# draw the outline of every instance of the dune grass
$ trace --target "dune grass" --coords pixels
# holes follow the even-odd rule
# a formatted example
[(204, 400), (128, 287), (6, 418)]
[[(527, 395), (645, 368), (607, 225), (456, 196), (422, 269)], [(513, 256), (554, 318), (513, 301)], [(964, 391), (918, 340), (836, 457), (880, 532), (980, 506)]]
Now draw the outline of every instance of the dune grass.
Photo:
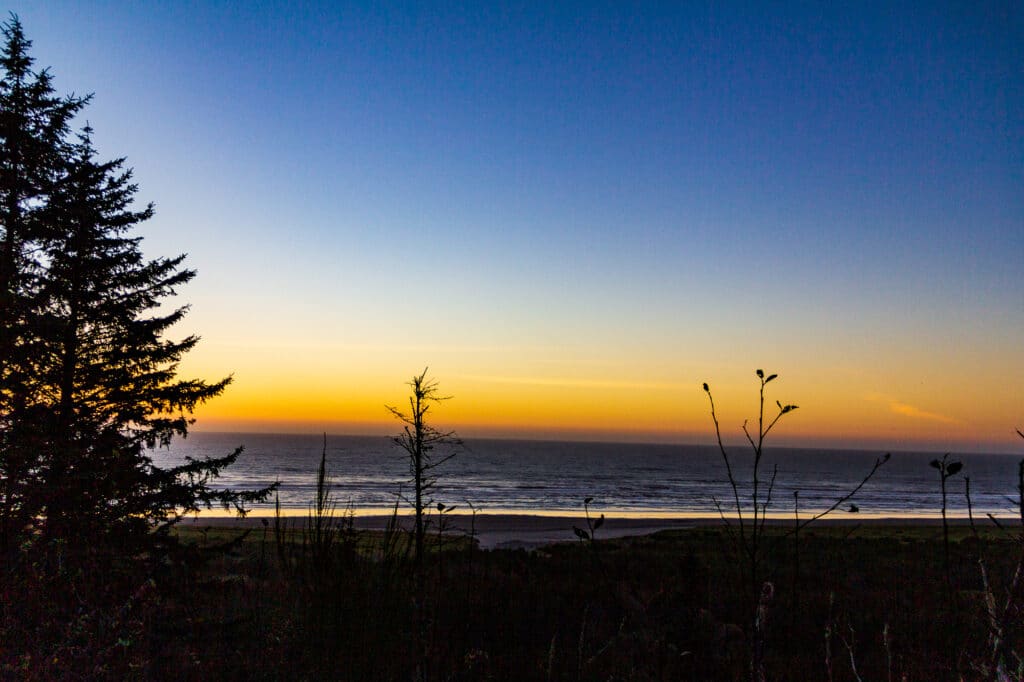
[[(360, 551), (347, 554), (339, 545), (327, 571), (313, 579), (297, 563), (285, 566), (274, 560), (273, 538), (257, 529), (196, 575), (194, 592), (178, 594), (153, 608), (178, 613), (132, 646), (140, 669), (153, 674), (154, 652), (161, 651), (159, 676), (237, 676), (253, 679), (562, 679), (747, 679), (746, 600), (731, 541), (722, 527), (699, 528), (581, 544), (567, 528), (566, 543), (533, 550), (475, 550), (468, 544), (448, 547), (425, 562), (424, 592), (417, 596), (409, 548), (385, 553), (386, 532), (360, 533)], [(987, 644), (982, 583), (977, 568), (978, 543), (967, 527), (950, 528), (951, 574), (957, 589), (953, 600), (948, 599), (941, 527), (865, 525), (855, 530), (840, 526), (816, 528), (801, 538), (802, 568), (799, 601), (787, 590), (793, 565), (784, 543), (765, 559), (779, 586), (767, 623), (764, 666), (773, 679), (855, 679), (852, 660), (861, 679), (981, 679), (975, 662), (983, 659)], [(997, 593), (1007, 582), (1016, 562), (1017, 540), (992, 528), (983, 537)], [(223, 528), (204, 534), (199, 529), (182, 529), (183, 538), (197, 544), (237, 539), (241, 531)], [(195, 614), (188, 629), (182, 628), (181, 613)], [(422, 631), (414, 616), (418, 607), (425, 621)], [(768, 525), (766, 537), (785, 532)], [(297, 531), (285, 541), (302, 545)]]

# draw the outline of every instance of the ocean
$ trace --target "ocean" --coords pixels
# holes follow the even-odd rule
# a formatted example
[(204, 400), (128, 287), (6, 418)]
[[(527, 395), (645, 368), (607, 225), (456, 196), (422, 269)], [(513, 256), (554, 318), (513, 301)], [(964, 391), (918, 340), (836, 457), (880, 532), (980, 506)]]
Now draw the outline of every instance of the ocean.
[[(721, 456), (716, 446), (474, 439), (438, 470), (433, 500), (467, 513), (473, 507), (485, 513), (575, 514), (583, 511), (584, 498), (592, 498), (591, 512), (622, 516), (717, 516), (715, 498), (729, 511), (735, 505)], [(150, 454), (157, 465), (170, 466), (189, 457), (224, 456), (242, 444), (246, 449), (235, 464), (225, 470), (215, 485), (237, 489), (256, 488), (280, 481), (279, 504), (288, 511), (306, 510), (314, 497), (316, 473), (324, 443), (321, 435), (194, 433)], [(794, 491), (798, 491), (801, 516), (826, 508), (860, 483), (882, 452), (785, 448), (766, 448), (761, 477), (766, 481), (778, 466), (769, 515), (793, 518)], [(394, 506), (397, 495), (411, 491), (408, 458), (385, 436), (327, 436), (327, 462), (334, 497), (342, 507), (350, 505), (358, 513), (380, 512)], [(893, 452), (891, 458), (851, 501), (863, 516), (907, 517), (938, 516), (941, 505), (939, 474), (928, 465), (937, 453)], [(965, 465), (962, 472), (948, 481), (948, 504), (953, 516), (967, 516), (963, 475), (970, 476), (972, 501), (976, 518), (991, 513), (1003, 516), (1016, 514), (1018, 456), (1001, 454), (952, 454)], [(752, 458), (750, 447), (729, 447), (733, 471), (741, 483), (741, 499), (749, 500)], [(256, 507), (257, 513), (270, 511), (274, 502)]]

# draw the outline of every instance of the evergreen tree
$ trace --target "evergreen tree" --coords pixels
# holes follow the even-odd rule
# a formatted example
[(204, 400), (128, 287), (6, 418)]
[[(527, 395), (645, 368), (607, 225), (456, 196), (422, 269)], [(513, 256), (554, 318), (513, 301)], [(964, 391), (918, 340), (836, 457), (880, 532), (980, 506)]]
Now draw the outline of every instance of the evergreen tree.
[[(9, 483), (4, 501), (15, 531), (32, 524), (48, 538), (79, 546), (111, 543), (131, 552), (155, 537), (152, 528), (175, 522), (182, 513), (217, 504), (242, 511), (246, 502), (265, 499), (271, 489), (240, 492), (210, 488), (210, 483), (241, 451), (219, 458), (187, 461), (182, 467), (158, 468), (147, 454), (149, 448), (168, 445), (174, 436), (186, 436), (195, 406), (223, 392), (231, 378), (213, 382), (177, 379), (178, 361), (199, 342), (195, 335), (174, 342), (164, 336), (187, 313), (187, 305), (167, 312), (160, 306), (196, 273), (182, 267), (184, 256), (146, 260), (131, 229), (152, 216), (153, 206), (134, 207), (137, 188), (122, 160), (98, 161), (88, 126), (75, 141), (68, 136), (66, 118), (49, 139), (50, 151), (38, 155), (51, 165), (45, 189), (26, 201), (35, 232), (6, 230), (5, 239), (25, 254), (11, 262), (12, 284), (11, 308), (26, 311), (21, 325), (4, 317), (9, 348), (32, 348), (24, 377), (17, 376), (13, 362), (4, 382), (6, 435), (0, 461), (8, 481), (18, 461), (25, 460), (16, 498)], [(8, 24), (7, 54), (23, 53), (26, 45), (16, 18)], [(22, 177), (12, 161), (11, 186), (32, 186), (33, 177)], [(77, 111), (83, 100), (62, 100)]]
[(223, 392), (231, 378), (213, 382), (176, 379), (177, 362), (199, 342), (195, 335), (174, 342), (163, 335), (187, 313), (187, 306), (157, 315), (153, 310), (196, 274), (181, 267), (184, 256), (145, 261), (140, 249), (141, 237), (128, 235), (130, 229), (153, 215), (152, 204), (136, 211), (131, 208), (137, 188), (121, 160), (98, 162), (86, 127), (72, 153), (65, 176), (56, 186), (44, 216), (50, 224), (59, 227), (45, 243), (47, 267), (40, 289), (46, 308), (45, 340), (48, 353), (42, 380), (51, 410), (44, 470), (47, 534), (54, 537), (86, 536), (92, 540), (111, 532), (122, 542), (126, 531), (142, 538), (153, 523), (175, 515), (177, 510), (216, 500), (230, 507), (260, 494), (208, 490), (209, 478), (238, 455), (193, 463), (179, 470), (161, 471), (146, 455), (146, 448), (169, 444), (174, 435), (186, 436), (194, 406)]
[(38, 512), (25, 492), (38, 481), (40, 444), (44, 435), (38, 431), (40, 406), (36, 402), (39, 349), (39, 308), (38, 285), (42, 266), (39, 249), (51, 226), (39, 218), (62, 166), (69, 121), (87, 103), (83, 98), (56, 96), (48, 70), (32, 71), (33, 59), (27, 54), (32, 43), (26, 39), (18, 18), (14, 16), (1, 28), (5, 44), (0, 49), (0, 551), (7, 547), (15, 529), (23, 528)]

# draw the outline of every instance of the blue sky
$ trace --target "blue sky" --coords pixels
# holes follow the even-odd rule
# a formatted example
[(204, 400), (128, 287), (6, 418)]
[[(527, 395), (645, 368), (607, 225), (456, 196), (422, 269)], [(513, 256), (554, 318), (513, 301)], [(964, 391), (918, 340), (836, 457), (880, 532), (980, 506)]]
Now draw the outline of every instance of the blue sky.
[[(871, 411), (880, 394), (929, 414), (959, 414), (933, 435), (970, 446), (1007, 446), (1022, 401), (1024, 309), (1024, 12), (1019, 3), (777, 4), (753, 3), (412, 3), (406, 4), (45, 2), (13, 7), (61, 91), (96, 92), (87, 113), (102, 153), (128, 156), (145, 199), (156, 201), (158, 216), (141, 230), (154, 256), (187, 251), (200, 276), (184, 295), (194, 305), (189, 324), (205, 338), (195, 371), (235, 371), (239, 395), (288, 395), (294, 386), (259, 374), (270, 358), (292, 377), (366, 395), (367, 406), (422, 365), (431, 364), (466, 397), (494, 393), (471, 378), (667, 381), (682, 391), (678, 416), (635, 422), (642, 406), (672, 400), (666, 395), (636, 394), (634, 416), (612, 426), (621, 431), (685, 433), (703, 418), (699, 380), (721, 376), (729, 388), (762, 362), (795, 375), (795, 389), (824, 415), (802, 429), (855, 440), (862, 425), (841, 429), (836, 413), (878, 420), (877, 434), (904, 433)], [(232, 406), (230, 393), (220, 418), (241, 420), (258, 400)], [(499, 401), (461, 418), (482, 425), (505, 404)], [(825, 376), (839, 369), (856, 375), (841, 393)], [(565, 420), (568, 429), (608, 420), (597, 412)], [(247, 347), (277, 347), (270, 356), (247, 359)], [(923, 439), (920, 425), (907, 424), (907, 440)], [(346, 423), (341, 412), (316, 422)]]

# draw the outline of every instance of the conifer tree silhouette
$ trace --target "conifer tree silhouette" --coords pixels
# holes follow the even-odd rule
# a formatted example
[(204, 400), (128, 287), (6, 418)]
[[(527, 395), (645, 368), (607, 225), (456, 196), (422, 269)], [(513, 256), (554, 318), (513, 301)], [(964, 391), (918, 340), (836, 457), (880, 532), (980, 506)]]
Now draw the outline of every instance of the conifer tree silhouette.
[[(53, 98), (48, 79), (38, 76), (46, 86), (38, 86), (55, 110), (47, 135), (36, 140), (42, 170), (31, 170), (5, 153), (3, 165), (10, 210), (4, 213), (4, 245), (16, 254), (6, 261), (8, 305), (4, 325), (6, 347), (32, 350), (23, 357), (16, 354), (4, 373), (2, 410), (4, 429), (0, 465), (4, 476), (3, 503), (7, 528), (24, 530), (27, 522), (45, 539), (78, 544), (109, 544), (132, 550), (164, 535), (151, 533), (154, 527), (165, 528), (187, 512), (217, 504), (243, 512), (245, 503), (267, 498), (271, 488), (255, 491), (216, 490), (209, 485), (224, 467), (234, 462), (241, 449), (224, 457), (190, 460), (177, 468), (159, 468), (148, 455), (148, 449), (187, 435), (195, 406), (223, 392), (231, 377), (212, 382), (178, 379), (177, 364), (198, 342), (197, 335), (174, 341), (165, 336), (187, 313), (187, 305), (169, 310), (160, 307), (196, 274), (182, 267), (184, 256), (146, 260), (131, 230), (154, 214), (152, 205), (135, 208), (136, 187), (122, 159), (98, 161), (88, 125), (76, 138), (68, 133), (68, 120), (87, 100)], [(25, 79), (14, 67), (27, 69), (26, 42), (15, 17), (6, 25), (6, 83)], [(0, 99), (0, 121), (18, 116), (8, 101)], [(20, 466), (32, 475), (19, 478), (15, 497), (12, 473)], [(24, 188), (34, 188), (45, 175), (46, 184), (29, 197)], [(31, 452), (27, 465), (18, 455)]]
[(38, 485), (40, 442), (44, 435), (38, 429), (35, 378), (40, 349), (36, 331), (40, 326), (39, 278), (42, 267), (39, 257), (39, 246), (52, 227), (39, 218), (61, 170), (69, 122), (88, 101), (84, 98), (57, 96), (48, 70), (34, 71), (30, 48), (19, 19), (14, 15), (1, 27), (4, 42), (0, 50), (0, 551), (8, 547), (14, 531), (25, 527), (39, 512), (27, 490)]

